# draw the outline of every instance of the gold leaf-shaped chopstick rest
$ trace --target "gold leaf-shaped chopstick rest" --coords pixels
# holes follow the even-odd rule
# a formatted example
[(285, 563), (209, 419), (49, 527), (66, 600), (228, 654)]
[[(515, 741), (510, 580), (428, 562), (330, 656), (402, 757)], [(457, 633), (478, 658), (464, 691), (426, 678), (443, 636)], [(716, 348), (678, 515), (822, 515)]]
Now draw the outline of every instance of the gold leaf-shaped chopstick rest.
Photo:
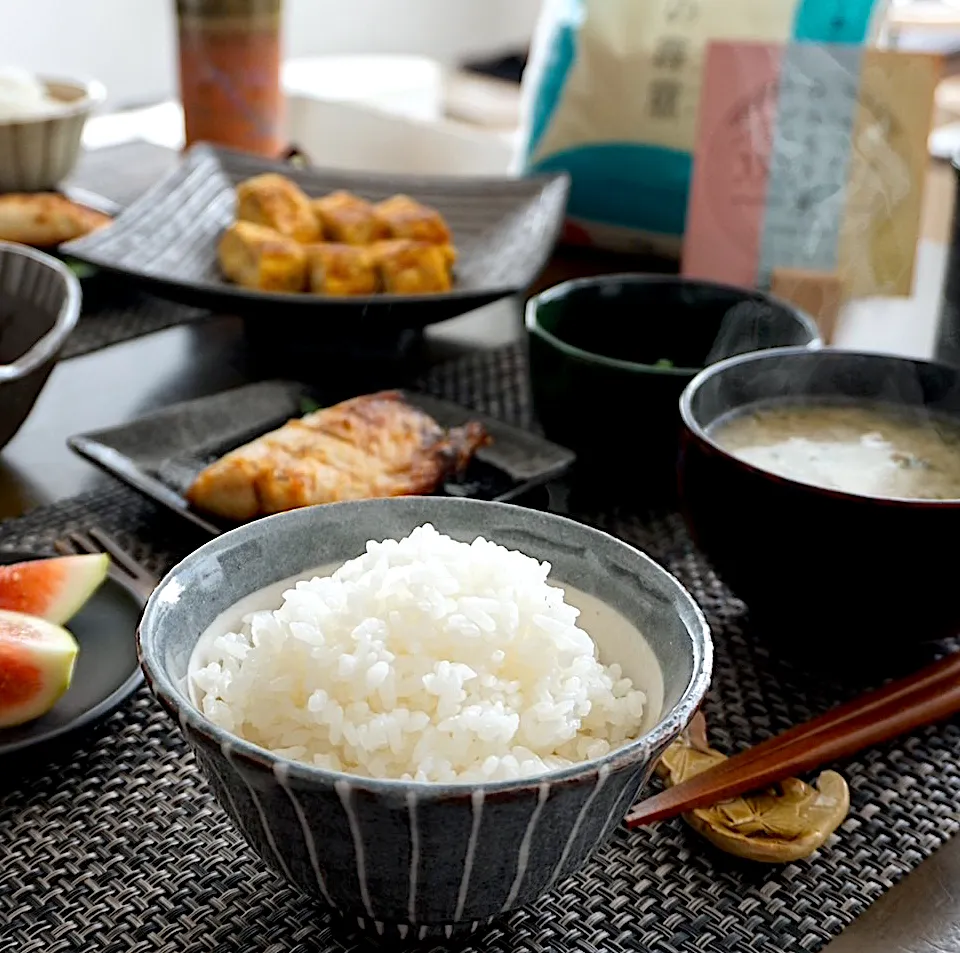
[[(721, 850), (746, 859), (771, 863), (791, 862), (806, 857), (822, 846), (848, 814), (850, 804), (848, 784), (838, 773), (829, 770), (821, 773), (813, 786), (793, 777), (764, 791), (753, 793), (683, 814), (690, 826)], [(699, 712), (686, 730), (666, 751), (656, 771), (667, 786), (678, 784), (726, 759), (725, 755), (709, 747), (706, 738), (706, 722)]]

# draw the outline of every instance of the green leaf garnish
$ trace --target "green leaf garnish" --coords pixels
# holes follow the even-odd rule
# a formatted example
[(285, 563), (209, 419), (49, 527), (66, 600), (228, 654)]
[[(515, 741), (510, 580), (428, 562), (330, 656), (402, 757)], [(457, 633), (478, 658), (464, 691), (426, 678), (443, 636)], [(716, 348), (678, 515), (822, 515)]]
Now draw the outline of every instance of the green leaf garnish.
[(70, 258), (65, 258), (64, 262), (71, 271), (75, 274), (78, 279), (83, 279), (91, 277), (99, 271), (96, 266)]
[(305, 415), (322, 409), (322, 405), (311, 398), (305, 396), (300, 398), (300, 411), (302, 415)]

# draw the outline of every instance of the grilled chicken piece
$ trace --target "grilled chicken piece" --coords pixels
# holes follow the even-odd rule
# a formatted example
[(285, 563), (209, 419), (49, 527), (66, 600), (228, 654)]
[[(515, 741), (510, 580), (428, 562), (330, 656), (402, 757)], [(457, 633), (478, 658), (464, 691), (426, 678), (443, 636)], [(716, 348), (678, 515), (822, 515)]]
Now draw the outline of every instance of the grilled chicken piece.
[(309, 273), (309, 289), (314, 293), (338, 296), (371, 295), (379, 291), (380, 281), (373, 256), (368, 248), (340, 243), (319, 243), (307, 246)]
[(267, 227), (247, 221), (236, 221), (224, 231), (218, 246), (218, 258), (224, 274), (231, 280), (245, 287), (266, 291), (297, 292), (304, 290), (307, 271), (307, 255), (302, 245)]
[(249, 179), (239, 184), (236, 189), (238, 219), (266, 226), (296, 241), (304, 243), (316, 241), (321, 237), (320, 228), (308, 197), (294, 182), (276, 173), (265, 173)]
[(451, 241), (451, 232), (442, 215), (436, 210), (405, 195), (396, 195), (375, 205), (376, 216), (385, 226), (390, 237), (398, 239), (407, 239), (441, 245), (449, 245)]
[(389, 232), (386, 225), (377, 218), (374, 208), (371, 204), (347, 191), (338, 191), (312, 201), (312, 207), (325, 237), (329, 240), (354, 245), (366, 245), (389, 236)]
[(52, 247), (88, 234), (111, 223), (111, 217), (71, 201), (62, 195), (53, 193), (19, 194), (12, 193), (0, 196), (0, 240), (14, 242), (41, 248)]
[(226, 519), (240, 521), (304, 506), (349, 500), (430, 494), (448, 478), (462, 472), (475, 452), (490, 440), (482, 426), (473, 422), (446, 432), (429, 415), (407, 403), (399, 392), (389, 391), (354, 398), (295, 420), (233, 451), (202, 471), (186, 494), (191, 505)]
[(376, 243), (370, 247), (380, 275), (383, 290), (387, 293), (398, 294), (423, 294), (449, 291), (452, 286), (451, 267), (455, 254), (451, 246), (438, 245), (409, 240), (389, 240)]

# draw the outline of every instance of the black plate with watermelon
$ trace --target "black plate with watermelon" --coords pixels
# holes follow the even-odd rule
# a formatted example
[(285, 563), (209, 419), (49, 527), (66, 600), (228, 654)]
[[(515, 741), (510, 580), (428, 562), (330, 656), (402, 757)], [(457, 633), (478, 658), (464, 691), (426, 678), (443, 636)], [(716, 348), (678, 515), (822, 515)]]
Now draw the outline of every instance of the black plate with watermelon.
[(0, 759), (60, 740), (91, 725), (116, 708), (142, 681), (136, 650), (136, 631), (144, 601), (130, 588), (108, 572), (109, 563), (106, 557), (90, 556), (39, 558), (34, 554), (0, 551)]

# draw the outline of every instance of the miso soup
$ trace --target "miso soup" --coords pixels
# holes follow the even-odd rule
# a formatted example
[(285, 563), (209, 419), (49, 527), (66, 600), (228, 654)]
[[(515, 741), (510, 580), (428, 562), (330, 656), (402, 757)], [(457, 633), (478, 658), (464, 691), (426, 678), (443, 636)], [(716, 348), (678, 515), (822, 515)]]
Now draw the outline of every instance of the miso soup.
[(960, 499), (960, 423), (948, 417), (877, 403), (804, 402), (771, 401), (755, 404), (718, 420), (708, 431), (718, 445), (745, 462), (778, 475), (821, 487), (875, 497), (925, 499)]

